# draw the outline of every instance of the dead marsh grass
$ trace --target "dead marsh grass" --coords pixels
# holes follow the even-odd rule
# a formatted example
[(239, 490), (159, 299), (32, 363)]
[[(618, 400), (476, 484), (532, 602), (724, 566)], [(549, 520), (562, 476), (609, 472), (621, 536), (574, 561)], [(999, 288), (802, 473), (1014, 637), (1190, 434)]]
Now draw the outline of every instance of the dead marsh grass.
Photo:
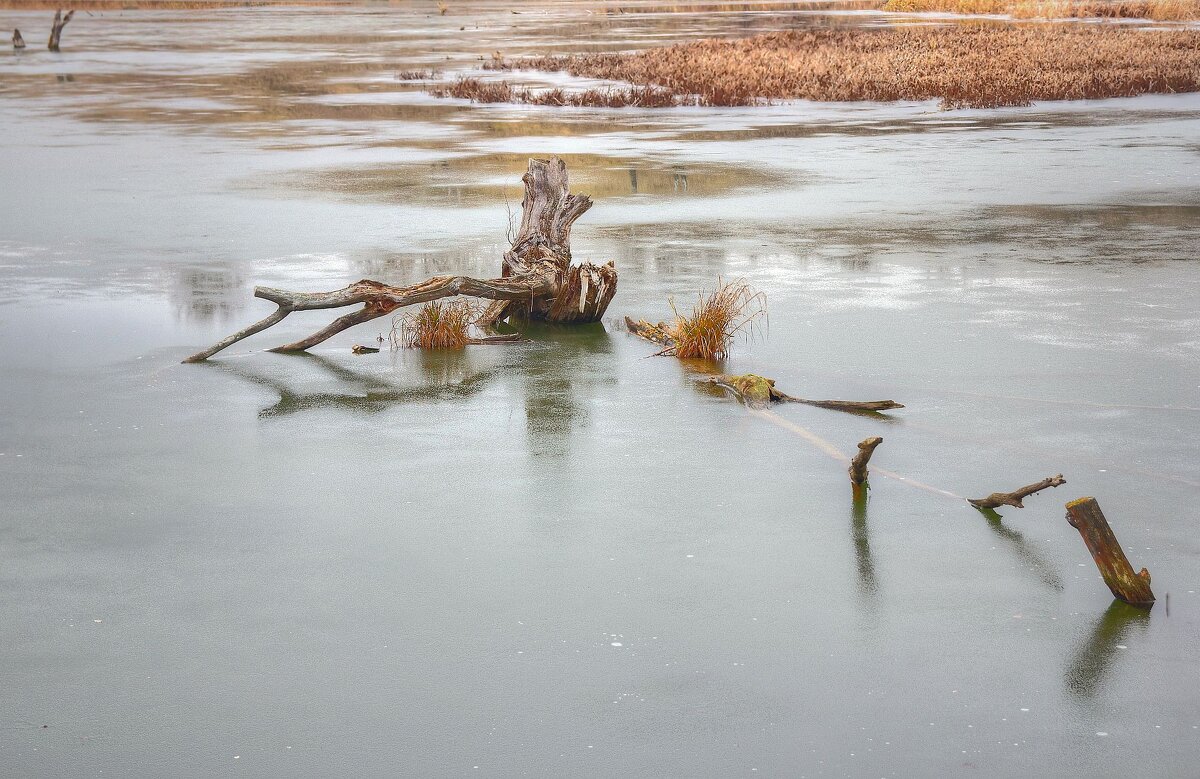
[[(628, 82), (639, 88), (673, 96), (675, 104), (738, 106), (778, 99), (806, 99), (820, 101), (891, 101), (940, 99), (944, 108), (1018, 106), (1037, 100), (1075, 100), (1200, 91), (1200, 31), (1134, 28), (1126, 25), (1018, 25), (992, 24), (925, 27), (794, 30), (733, 41), (708, 40), (630, 53), (611, 53), (527, 59), (517, 63), (521, 68), (567, 72), (576, 76)], [(492, 101), (531, 102), (535, 94), (496, 82), (484, 89)], [(474, 85), (465, 85), (457, 96), (470, 96)]]
[(718, 280), (716, 289), (710, 294), (699, 293), (696, 305), (689, 314), (680, 314), (672, 300), (670, 304), (675, 317), (667, 329), (674, 341), (673, 354), (679, 358), (717, 360), (724, 359), (733, 340), (742, 332), (753, 330), (757, 319), (766, 315), (765, 296), (751, 287), (743, 280), (736, 280), (728, 283)]
[(429, 301), (414, 311), (408, 311), (394, 318), (390, 339), (393, 347), (401, 346), (408, 348), (456, 350), (465, 348), (471, 341), (470, 329), (479, 312), (479, 306), (470, 300), (458, 299)]
[(651, 86), (635, 86), (609, 89), (567, 90), (560, 89), (536, 90), (526, 87), (515, 87), (507, 81), (485, 81), (477, 78), (463, 77), (446, 86), (430, 90), (434, 96), (467, 99), (477, 103), (518, 103), (553, 106), (600, 107), (667, 107), (699, 104), (696, 98), (686, 95), (678, 95), (667, 89)]
[(1087, 19), (1091, 18), (1136, 19), (1159, 21), (1184, 21), (1200, 19), (1200, 0), (887, 0), (881, 10), (893, 12), (936, 12), (966, 14), (993, 14), (1008, 15), (1020, 19)]

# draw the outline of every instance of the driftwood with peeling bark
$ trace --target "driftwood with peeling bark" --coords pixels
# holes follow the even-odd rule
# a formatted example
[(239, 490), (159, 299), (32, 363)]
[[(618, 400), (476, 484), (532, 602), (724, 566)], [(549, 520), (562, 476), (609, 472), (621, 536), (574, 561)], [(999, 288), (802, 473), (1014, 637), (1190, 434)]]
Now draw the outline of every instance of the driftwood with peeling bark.
[(775, 403), (798, 403), (854, 413), (872, 413), (905, 407), (893, 400), (870, 401), (813, 400), (791, 396), (775, 388), (775, 380), (753, 374), (733, 375), (721, 375), (710, 377), (707, 381), (732, 392), (749, 405), (759, 407)]
[(1135, 573), (1096, 500), (1091, 497), (1084, 497), (1066, 504), (1068, 523), (1079, 531), (1103, 579), (1115, 597), (1134, 605), (1146, 607), (1151, 607), (1156, 600), (1150, 587), (1151, 577), (1146, 567)]
[(249, 336), (273, 326), (294, 311), (338, 308), (362, 304), (362, 308), (340, 317), (325, 328), (301, 340), (271, 349), (276, 352), (304, 351), (353, 326), (384, 316), (402, 307), (458, 295), (477, 297), (494, 301), (475, 323), (486, 330), (505, 318), (523, 318), (559, 323), (598, 322), (616, 292), (617, 274), (614, 265), (571, 264), (570, 233), (573, 223), (593, 205), (588, 196), (569, 194), (566, 164), (555, 156), (549, 160), (531, 159), (522, 179), (525, 187), (521, 225), (511, 247), (503, 256), (501, 277), (487, 280), (463, 276), (438, 276), (410, 286), (395, 286), (372, 280), (361, 280), (337, 291), (318, 293), (296, 292), (257, 286), (254, 296), (277, 303), (277, 310), (264, 319), (187, 358), (184, 362), (199, 362)]
[(884, 440), (880, 437), (872, 437), (862, 441), (858, 445), (858, 452), (851, 461), (848, 471), (856, 493), (860, 492), (868, 480), (868, 463), (874, 451)]
[(1061, 473), (1057, 475), (1044, 479), (1034, 484), (1028, 485), (1007, 493), (993, 493), (985, 498), (975, 499), (967, 499), (970, 504), (978, 509), (993, 509), (1005, 505), (1023, 509), (1022, 499), (1047, 488), (1059, 486), (1066, 483)]
[(14, 49), (18, 50), (26, 48), (26, 44), (18, 28), (13, 30), (12, 41)]
[(62, 10), (57, 10), (52, 24), (52, 28), (48, 42), (48, 50), (56, 52), (60, 50), (60, 38), (63, 29), (69, 21), (73, 18), (74, 10), (69, 10), (64, 17)]

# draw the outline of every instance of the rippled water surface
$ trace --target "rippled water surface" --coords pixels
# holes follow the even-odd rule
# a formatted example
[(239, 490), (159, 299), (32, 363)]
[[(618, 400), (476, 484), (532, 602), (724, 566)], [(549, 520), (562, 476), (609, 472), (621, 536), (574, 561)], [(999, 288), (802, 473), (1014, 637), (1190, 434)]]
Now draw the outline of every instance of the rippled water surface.
[[(444, 16), (428, 2), (338, 8), (79, 12), (63, 34), (63, 50), (0, 54), (0, 758), (6, 775), (364, 775), (1187, 776), (1200, 756), (1200, 543), (1195, 532), (1200, 422), (1200, 96), (1178, 95), (1001, 110), (940, 112), (931, 104), (791, 104), (735, 109), (608, 110), (474, 105), (434, 97), (398, 72), (421, 69), (447, 81), (499, 56), (631, 48), (804, 25), (885, 24), (878, 15), (832, 4), (450, 3)], [(302, 313), (200, 366), (178, 360), (269, 312), (254, 284), (323, 291), (365, 277), (403, 284), (441, 273), (496, 274), (526, 158), (553, 154), (567, 160), (575, 187), (597, 201), (572, 232), (575, 258), (617, 263), (621, 286), (603, 327), (529, 329), (527, 341), (454, 353), (350, 353), (391, 326), (379, 319), (297, 357), (262, 352), (325, 325), (329, 312)], [(743, 278), (766, 293), (770, 320), (722, 366), (680, 365), (622, 331), (621, 316), (662, 320), (720, 277)], [(1150, 568), (1159, 602), (1149, 614), (1113, 602), (1062, 506), (1080, 495), (1096, 495), (1135, 566)], [(767, 374), (794, 396), (900, 400), (907, 408), (876, 420), (796, 405), (756, 414), (696, 381), (716, 370)], [(874, 463), (936, 490), (875, 476), (868, 504), (853, 504), (843, 466), (812, 439), (846, 452), (871, 435), (884, 437)], [(988, 519), (961, 501), (1061, 472), (1068, 483)], [(0, 10), (0, 24), (40, 41), (48, 12)], [(506, 74), (533, 84), (581, 84), (556, 73)]]

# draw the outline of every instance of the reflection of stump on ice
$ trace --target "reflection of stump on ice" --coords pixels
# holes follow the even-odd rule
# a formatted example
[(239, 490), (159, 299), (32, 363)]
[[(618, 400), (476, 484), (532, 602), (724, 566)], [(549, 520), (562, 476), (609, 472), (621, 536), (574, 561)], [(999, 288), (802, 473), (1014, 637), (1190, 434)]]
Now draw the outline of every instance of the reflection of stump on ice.
[(293, 311), (328, 309), (363, 304), (363, 308), (345, 315), (309, 337), (271, 350), (282, 352), (304, 351), (353, 326), (384, 316), (402, 307), (460, 295), (494, 300), (475, 324), (487, 330), (505, 318), (522, 318), (558, 323), (599, 322), (616, 291), (617, 275), (614, 265), (571, 264), (570, 231), (574, 222), (593, 205), (588, 196), (569, 194), (566, 164), (558, 158), (547, 160), (531, 159), (523, 179), (525, 190), (521, 225), (510, 249), (504, 254), (501, 278), (485, 280), (462, 276), (438, 276), (410, 286), (399, 287), (364, 279), (334, 292), (308, 293), (256, 287), (255, 296), (277, 303), (278, 309), (266, 318), (187, 358), (185, 362), (200, 362), (240, 340), (275, 325)]

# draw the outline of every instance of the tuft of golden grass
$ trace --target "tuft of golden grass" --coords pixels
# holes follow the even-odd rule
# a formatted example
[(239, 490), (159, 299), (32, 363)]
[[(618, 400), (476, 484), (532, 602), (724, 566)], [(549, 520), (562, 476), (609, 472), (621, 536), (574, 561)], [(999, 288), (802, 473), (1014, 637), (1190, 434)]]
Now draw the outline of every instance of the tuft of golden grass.
[(438, 349), (462, 349), (471, 342), (470, 328), (478, 314), (477, 304), (465, 299), (429, 301), (414, 311), (406, 312), (393, 320), (391, 339), (393, 346), (401, 345), (407, 348)]
[[(821, 101), (887, 101), (940, 99), (944, 108), (1018, 106), (1037, 100), (1072, 100), (1200, 91), (1200, 31), (1189, 29), (1149, 29), (1118, 25), (995, 25), (790, 30), (738, 40), (707, 40), (629, 53), (601, 53), (527, 59), (517, 63), (521, 68), (568, 71), (571, 75), (629, 82), (637, 88), (665, 91), (674, 96), (674, 104), (745, 105), (773, 99), (805, 99)], [(523, 100), (519, 91), (503, 84), (495, 100)]]
[(1024, 19), (1044, 18), (1049, 19), (1094, 18), (1141, 19), (1160, 21), (1180, 21), (1200, 19), (1200, 0), (887, 0), (881, 10), (896, 12), (939, 12), (965, 14), (1001, 14)]
[(765, 315), (765, 296), (751, 288), (743, 279), (725, 283), (718, 279), (717, 288), (710, 294), (699, 294), (696, 306), (689, 315), (680, 314), (672, 299), (671, 306), (676, 318), (667, 329), (674, 341), (674, 355), (682, 358), (724, 359), (731, 343), (740, 332), (752, 328), (756, 319)]

